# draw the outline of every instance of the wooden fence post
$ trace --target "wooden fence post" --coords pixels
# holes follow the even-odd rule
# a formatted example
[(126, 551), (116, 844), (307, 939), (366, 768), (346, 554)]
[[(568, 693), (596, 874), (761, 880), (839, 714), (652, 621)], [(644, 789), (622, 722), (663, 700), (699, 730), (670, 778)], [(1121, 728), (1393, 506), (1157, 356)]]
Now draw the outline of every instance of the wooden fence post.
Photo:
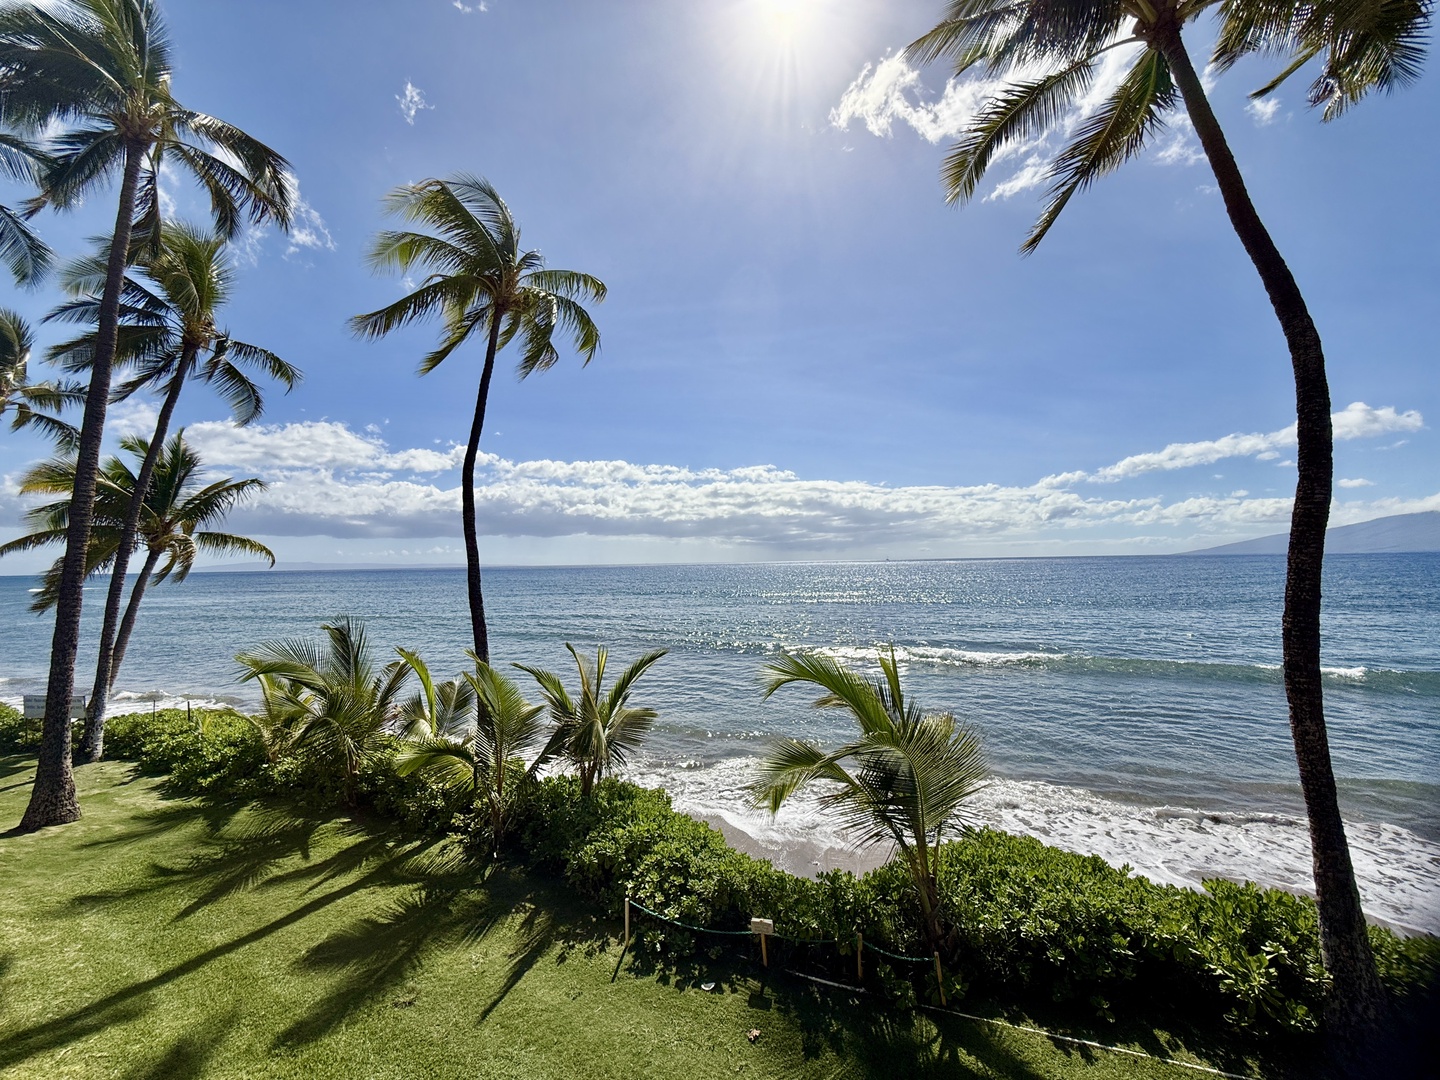
[(627, 950), (630, 942), (630, 915), (631, 899), (627, 893), (624, 903), (624, 913), (623, 917), (624, 927), (624, 946)]
[(940, 958), (937, 950), (934, 954), (934, 963), (941, 1004), (943, 1006), (947, 1005), (943, 982), (943, 976)]
[(856, 938), (857, 943), (856, 952), (857, 983), (863, 983), (863, 935), (857, 931)]

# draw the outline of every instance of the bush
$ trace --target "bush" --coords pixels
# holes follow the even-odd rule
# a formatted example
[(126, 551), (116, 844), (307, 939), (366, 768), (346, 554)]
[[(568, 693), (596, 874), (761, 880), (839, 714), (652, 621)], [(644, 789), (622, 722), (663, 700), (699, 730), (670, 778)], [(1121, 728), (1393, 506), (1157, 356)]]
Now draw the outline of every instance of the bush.
[(33, 753), (39, 749), (41, 738), (42, 720), (26, 720), (21, 712), (8, 705), (0, 704), (0, 752), (12, 754)]

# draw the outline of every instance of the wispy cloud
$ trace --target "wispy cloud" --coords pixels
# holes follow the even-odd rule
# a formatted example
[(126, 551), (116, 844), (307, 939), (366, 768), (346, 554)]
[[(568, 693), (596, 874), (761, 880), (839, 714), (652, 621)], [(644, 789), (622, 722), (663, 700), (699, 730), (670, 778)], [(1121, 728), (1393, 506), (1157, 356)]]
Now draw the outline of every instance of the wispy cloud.
[(396, 96), (400, 112), (407, 124), (413, 126), (418, 113), (425, 110), (433, 110), (434, 106), (426, 102), (423, 91), (407, 80), (402, 94)]
[(1256, 125), (1262, 127), (1270, 125), (1277, 119), (1281, 108), (1281, 101), (1274, 97), (1253, 99), (1246, 107), (1246, 111), (1250, 114)]
[(486, 0), (477, 0), (477, 2), (472, 4), (467, 4), (459, 0), (452, 0), (452, 6), (463, 14), (471, 14), (477, 12), (485, 13), (489, 10)]
[[(1045, 478), (1042, 482), (1069, 486), (1079, 482), (1110, 483), (1161, 470), (1171, 470), (1211, 464), (1227, 458), (1250, 457), (1265, 460), (1278, 459), (1280, 450), (1293, 448), (1297, 443), (1296, 428), (1293, 424), (1272, 433), (1234, 434), (1214, 440), (1170, 444), (1162, 450), (1134, 455), (1093, 472), (1072, 472)], [(1413, 410), (1400, 413), (1392, 405), (1377, 408), (1356, 401), (1332, 416), (1334, 439), (1341, 441), (1375, 437), (1389, 433), (1418, 431), (1424, 426), (1422, 414)]]
[[(1049, 476), (1031, 485), (916, 486), (896, 487), (857, 481), (810, 479), (767, 464), (731, 469), (699, 469), (621, 461), (516, 461), (481, 453), (476, 497), (482, 530), (496, 536), (560, 537), (578, 535), (712, 540), (775, 551), (840, 553), (901, 543), (918, 545), (973, 540), (1127, 534), (1160, 527), (1189, 535), (1224, 535), (1284, 524), (1290, 510), (1289, 497), (1204, 494), (1169, 500), (1147, 491), (1106, 497), (1092, 486), (1242, 456), (1256, 457), (1293, 443), (1293, 428), (1262, 435), (1233, 435), (1130, 457), (1100, 469)], [(332, 420), (239, 429), (228, 423), (195, 423), (187, 435), (212, 467), (254, 472), (269, 481), (270, 488), (240, 514), (235, 526), (264, 535), (406, 538), (447, 537), (457, 532), (460, 491), (452, 476), (463, 458), (463, 447), (391, 449), (378, 432), (358, 432)], [(1338, 439), (1371, 437), (1421, 427), (1420, 414), (1355, 404), (1335, 415)], [(1372, 516), (1363, 502), (1337, 505), (1335, 523)], [(1412, 509), (1440, 508), (1439, 495), (1403, 504)]]
[[(901, 52), (865, 65), (828, 116), (831, 125), (844, 131), (857, 121), (876, 137), (891, 137), (897, 124), (908, 127), (931, 144), (959, 138), (988, 101), (1007, 86), (1042, 74), (1040, 69), (1019, 68), (999, 77), (971, 74), (949, 79), (940, 97), (928, 99), (917, 68), (910, 66)], [(1086, 118), (1093, 115), (1118, 85), (1136, 56), (1136, 47), (1114, 49), (1105, 55), (1087, 92), (1051, 126), (1028, 139), (1016, 141), (992, 159), (991, 169), (1013, 158), (1021, 163), (986, 194), (985, 201), (1005, 198), (1048, 183), (1047, 164), (1057, 141), (1069, 137)], [(1153, 148), (1153, 160), (1161, 164), (1189, 164), (1204, 159), (1187, 118), (1181, 112), (1167, 116), (1167, 133)]]

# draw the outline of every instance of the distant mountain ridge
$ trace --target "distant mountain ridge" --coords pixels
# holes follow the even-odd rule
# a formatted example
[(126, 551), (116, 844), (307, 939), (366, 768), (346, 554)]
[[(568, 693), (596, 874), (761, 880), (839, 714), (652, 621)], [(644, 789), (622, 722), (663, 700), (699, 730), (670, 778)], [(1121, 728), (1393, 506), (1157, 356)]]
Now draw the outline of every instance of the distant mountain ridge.
[[(1326, 554), (1362, 554), (1440, 551), (1440, 510), (1410, 514), (1389, 516), (1329, 529), (1326, 538)], [(1231, 555), (1285, 554), (1290, 534), (1285, 533), (1188, 552), (1184, 554)]]

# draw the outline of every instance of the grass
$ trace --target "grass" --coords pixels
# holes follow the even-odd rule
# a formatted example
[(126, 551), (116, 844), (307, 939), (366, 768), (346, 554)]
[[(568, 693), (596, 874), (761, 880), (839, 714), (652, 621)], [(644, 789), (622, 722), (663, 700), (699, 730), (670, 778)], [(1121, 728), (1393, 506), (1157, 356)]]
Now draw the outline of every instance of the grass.
[[(817, 1077), (1180, 1078), (1200, 1075), (1174, 1066), (1058, 1044), (1047, 1038), (946, 1017), (885, 1015), (878, 1002), (782, 978), (760, 982), (746, 968), (714, 971), (718, 990), (705, 993), (693, 979), (637, 974), (627, 961), (612, 983), (620, 953), (614, 916), (587, 910), (551, 883), (501, 870), (484, 879), (445, 863), (439, 852), (381, 827), (167, 799), (124, 763), (105, 763), (78, 770), (85, 816), (79, 823), (28, 835), (0, 834), (0, 1074), (14, 1078), (366, 1077), (595, 1078)], [(19, 820), (34, 771), (30, 759), (0, 756), (0, 821)]]

